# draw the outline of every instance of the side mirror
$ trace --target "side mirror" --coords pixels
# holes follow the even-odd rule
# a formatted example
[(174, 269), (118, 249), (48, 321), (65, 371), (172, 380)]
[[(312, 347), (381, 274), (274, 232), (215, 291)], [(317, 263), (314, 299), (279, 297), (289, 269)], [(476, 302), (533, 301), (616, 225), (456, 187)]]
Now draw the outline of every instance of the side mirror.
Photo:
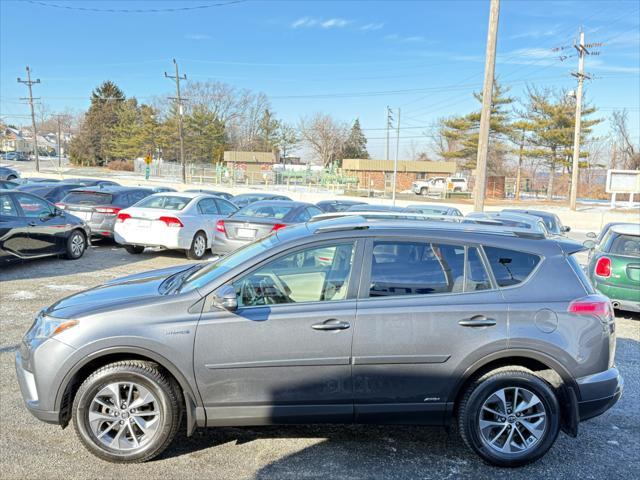
[(238, 309), (238, 305), (237, 298), (235, 290), (233, 286), (229, 285), (224, 285), (213, 292), (212, 306), (218, 308), (226, 310), (232, 312)]
[(64, 215), (64, 211), (61, 209), (56, 207), (54, 211), (53, 215), (59, 217), (63, 217)]
[(586, 234), (587, 238), (593, 239), (597, 238), (597, 235), (593, 232), (589, 232)]
[(568, 226), (563, 226), (561, 230), (564, 233), (570, 232), (571, 230), (572, 229)]
[(592, 240), (588, 239), (589, 240), (585, 240), (582, 244), (587, 248), (591, 250), (595, 248), (596, 244), (596, 242)]

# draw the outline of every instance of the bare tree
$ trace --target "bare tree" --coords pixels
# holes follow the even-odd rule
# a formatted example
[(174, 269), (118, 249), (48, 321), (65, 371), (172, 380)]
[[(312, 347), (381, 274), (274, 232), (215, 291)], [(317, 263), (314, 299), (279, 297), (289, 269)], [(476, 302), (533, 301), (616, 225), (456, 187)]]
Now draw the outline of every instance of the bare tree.
[(624, 169), (640, 169), (640, 148), (631, 141), (631, 136), (628, 129), (628, 114), (626, 110), (622, 110), (613, 112), (610, 120), (611, 124), (612, 133), (614, 165), (611, 168), (615, 168), (619, 165)]
[(298, 128), (302, 142), (314, 153), (316, 160), (320, 162), (326, 167), (336, 160), (340, 160), (340, 154), (345, 141), (348, 137), (349, 129), (347, 124), (334, 120), (329, 114), (317, 113), (309, 117), (300, 119)]

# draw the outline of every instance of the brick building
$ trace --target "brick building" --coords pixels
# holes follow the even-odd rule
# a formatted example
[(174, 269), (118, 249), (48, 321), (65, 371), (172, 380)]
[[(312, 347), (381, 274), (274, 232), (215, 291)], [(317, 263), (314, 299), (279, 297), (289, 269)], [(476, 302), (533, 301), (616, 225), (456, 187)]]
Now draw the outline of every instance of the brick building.
[[(394, 166), (394, 160), (348, 159), (344, 159), (342, 163), (342, 170), (347, 175), (358, 177), (358, 188), (381, 190), (391, 190)], [(456, 171), (456, 162), (421, 161), (409, 160), (398, 160), (397, 191), (410, 190), (411, 185), (415, 180), (441, 176), (452, 176)]]

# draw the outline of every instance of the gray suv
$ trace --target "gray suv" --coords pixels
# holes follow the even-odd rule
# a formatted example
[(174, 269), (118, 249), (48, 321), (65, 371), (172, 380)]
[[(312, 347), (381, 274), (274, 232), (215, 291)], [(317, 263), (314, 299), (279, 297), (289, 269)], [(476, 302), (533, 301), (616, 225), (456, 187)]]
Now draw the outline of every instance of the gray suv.
[(551, 238), (532, 232), (435, 222), (369, 221), (353, 217), (286, 227), (216, 262), (178, 266), (125, 277), (62, 300), (41, 311), (16, 352), (17, 377), (28, 409), (39, 419), (64, 426), (72, 422), (83, 444), (98, 457), (118, 463), (150, 460), (169, 446), (186, 412), (187, 436), (197, 427), (236, 426), (322, 422), (442, 425), (456, 424), (466, 444), (488, 462), (502, 466), (519, 466), (540, 458), (552, 446), (560, 430), (576, 437), (579, 422), (601, 414), (619, 399), (624, 383), (614, 364), (615, 324), (610, 301), (596, 294), (572, 255), (584, 247), (559, 237)]

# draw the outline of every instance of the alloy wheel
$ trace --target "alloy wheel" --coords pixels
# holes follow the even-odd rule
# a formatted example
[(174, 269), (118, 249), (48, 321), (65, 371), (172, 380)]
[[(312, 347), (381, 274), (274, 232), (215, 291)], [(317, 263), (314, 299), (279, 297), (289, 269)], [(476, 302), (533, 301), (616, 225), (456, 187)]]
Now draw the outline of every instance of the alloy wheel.
[(81, 234), (75, 234), (71, 240), (71, 246), (70, 244), (71, 251), (74, 257), (79, 257), (83, 252), (85, 243), (84, 238)]
[(542, 439), (545, 434), (547, 423), (547, 414), (544, 404), (536, 394), (522, 387), (507, 387), (492, 393), (483, 403), (478, 419), (481, 440), (489, 447), (503, 454), (518, 454), (530, 450)]
[(206, 242), (205, 238), (201, 235), (197, 235), (194, 241), (194, 252), (196, 256), (201, 257), (205, 254), (206, 248)]

